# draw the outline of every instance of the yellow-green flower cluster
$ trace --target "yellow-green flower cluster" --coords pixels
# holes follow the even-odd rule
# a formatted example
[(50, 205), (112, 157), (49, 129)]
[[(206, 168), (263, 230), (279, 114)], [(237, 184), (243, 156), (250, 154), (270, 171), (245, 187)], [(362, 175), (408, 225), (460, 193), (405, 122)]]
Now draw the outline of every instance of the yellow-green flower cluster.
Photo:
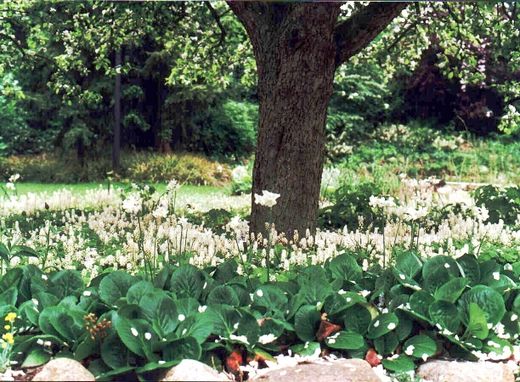
[(3, 334), (2, 337), (0, 341), (0, 347), (5, 350), (6, 349), (14, 344), (14, 322), (17, 317), (17, 313), (11, 312), (5, 316), (5, 320), (6, 324), (5, 323), (4, 328), (7, 332)]

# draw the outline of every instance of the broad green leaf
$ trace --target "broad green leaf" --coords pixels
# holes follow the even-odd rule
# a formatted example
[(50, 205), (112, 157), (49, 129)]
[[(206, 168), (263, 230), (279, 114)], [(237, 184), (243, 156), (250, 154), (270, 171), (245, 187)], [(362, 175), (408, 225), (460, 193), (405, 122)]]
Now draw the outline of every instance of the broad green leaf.
[(129, 288), (127, 294), (126, 292), (126, 297), (128, 304), (133, 304), (140, 305), (141, 300), (148, 294), (154, 292), (156, 288), (154, 286), (151, 282), (142, 280), (136, 283)]
[(375, 339), (380, 337), (396, 329), (399, 323), (399, 320), (396, 314), (392, 313), (383, 313), (372, 320), (368, 329), (367, 338), (371, 339)]
[(401, 354), (399, 355), (393, 356), (389, 358), (381, 360), (385, 369), (398, 373), (401, 373), (413, 370), (415, 369), (415, 365), (412, 359), (405, 355)]
[(331, 260), (328, 266), (334, 278), (344, 280), (349, 282), (354, 281), (358, 281), (362, 274), (362, 269), (357, 263), (356, 259), (352, 256), (348, 254), (343, 254), (338, 256)]
[(399, 274), (403, 274), (411, 279), (412, 279), (418, 274), (422, 267), (422, 264), (418, 257), (412, 252), (403, 252), (397, 256), (395, 264), (395, 269)]
[(454, 278), (443, 285), (435, 291), (434, 296), (436, 300), (440, 300), (449, 302), (454, 303), (460, 296), (468, 284), (468, 280), (464, 278)]
[(99, 286), (99, 295), (102, 301), (111, 306), (114, 306), (118, 300), (126, 296), (128, 291), (132, 285), (138, 282), (136, 278), (123, 271), (114, 271), (102, 279)]
[(437, 351), (437, 344), (433, 339), (428, 336), (424, 335), (417, 335), (405, 341), (403, 348), (404, 352), (408, 355), (411, 355), (417, 358), (428, 358), (434, 355)]
[(303, 305), (297, 312), (295, 316), (295, 330), (297, 335), (302, 341), (306, 341), (311, 342), (315, 340), (315, 336), (318, 329), (321, 315), (316, 309), (316, 306), (308, 305)]
[(64, 270), (57, 272), (50, 275), (49, 280), (50, 288), (49, 286), (48, 292), (53, 294), (60, 299), (71, 295), (78, 296), (85, 288), (80, 272), (73, 270)]
[(171, 289), (179, 298), (184, 297), (191, 297), (197, 299), (201, 296), (204, 286), (205, 280), (203, 272), (191, 265), (184, 265), (177, 269), (172, 275), (170, 282)]
[(201, 356), (202, 352), (201, 346), (194, 337), (188, 336), (189, 337), (180, 338), (171, 342), (164, 346), (162, 352), (163, 355), (162, 359), (166, 361), (181, 361), (184, 359), (190, 359), (199, 360)]
[(21, 366), (23, 368), (30, 368), (39, 366), (45, 364), (50, 360), (51, 356), (48, 352), (44, 351), (41, 346), (37, 345), (37, 346), (32, 348), (27, 354)]
[(471, 286), (477, 285), (480, 281), (480, 277), (481, 277), (479, 264), (476, 258), (471, 255), (467, 254), (457, 259), (457, 263), (459, 264), (462, 269), (463, 273), (463, 277), (465, 277), (468, 281)]
[(479, 339), (484, 339), (488, 336), (489, 330), (487, 326), (488, 323), (486, 319), (486, 314), (476, 303), (470, 302), (469, 305), (469, 314), (468, 331), (472, 334)]
[(209, 294), (206, 301), (207, 305), (214, 305), (225, 304), (230, 305), (235, 307), (239, 306), (240, 301), (237, 295), (231, 286), (219, 285), (212, 290)]
[(393, 353), (399, 344), (399, 338), (395, 332), (390, 332), (374, 340), (374, 346), (378, 354), (385, 356)]
[(370, 311), (364, 306), (357, 304), (347, 309), (344, 315), (344, 325), (347, 330), (353, 331), (363, 335), (367, 332), (370, 323), (372, 319)]
[(344, 350), (351, 350), (358, 349), (364, 346), (365, 344), (363, 336), (355, 332), (349, 331), (341, 331), (327, 338), (325, 342), (330, 348)]
[(434, 301), (429, 307), (429, 316), (431, 321), (442, 328), (441, 330), (445, 329), (452, 333), (457, 333), (460, 325), (461, 319), (460, 313), (456, 306), (450, 302), (442, 301)]
[(503, 298), (500, 294), (492, 288), (482, 285), (478, 285), (463, 294), (459, 302), (467, 314), (469, 313), (469, 307), (471, 303), (474, 303), (480, 307), (485, 313), (486, 321), (494, 325), (500, 322), (505, 312), (505, 306)]

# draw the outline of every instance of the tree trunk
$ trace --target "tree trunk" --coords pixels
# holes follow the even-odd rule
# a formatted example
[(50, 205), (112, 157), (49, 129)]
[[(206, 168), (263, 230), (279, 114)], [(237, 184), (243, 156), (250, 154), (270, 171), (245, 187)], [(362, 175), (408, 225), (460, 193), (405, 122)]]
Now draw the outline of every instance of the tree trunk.
[[(328, 103), (332, 93), (335, 68), (334, 28), (339, 10), (339, 4), (315, 4), (307, 3), (272, 6), (264, 11), (272, 12), (266, 24), (259, 25), (256, 33), (250, 35), (256, 58), (258, 74), (259, 118), (258, 140), (253, 177), (251, 232), (265, 232), (265, 221), (274, 223), (278, 231), (291, 235), (295, 229), (304, 234), (307, 228), (314, 232), (317, 217), (320, 188), (324, 157), (325, 124)], [(264, 190), (280, 193), (277, 205), (271, 209), (254, 203), (254, 193), (260, 194)]]
[[(307, 228), (314, 232), (317, 220), (319, 197), (324, 158), (325, 126), (328, 102), (332, 94), (335, 69), (365, 47), (406, 7), (406, 3), (370, 3), (345, 21), (337, 24), (341, 3), (284, 3), (228, 0), (228, 4), (244, 26), (252, 43), (258, 71), (259, 123), (256, 157), (253, 174), (253, 185), (251, 227), (251, 232), (266, 232), (266, 222), (274, 223), (278, 232), (284, 232), (290, 237), (296, 229), (303, 235)], [(255, 193), (259, 194), (264, 190), (281, 194), (277, 204), (271, 209), (255, 204)]]
[(119, 170), (120, 166), (121, 133), (121, 72), (120, 74), (122, 59), (122, 55), (121, 48), (117, 48), (115, 55), (115, 65), (116, 71), (114, 94), (114, 127), (113, 136), (112, 159), (112, 170), (116, 172)]

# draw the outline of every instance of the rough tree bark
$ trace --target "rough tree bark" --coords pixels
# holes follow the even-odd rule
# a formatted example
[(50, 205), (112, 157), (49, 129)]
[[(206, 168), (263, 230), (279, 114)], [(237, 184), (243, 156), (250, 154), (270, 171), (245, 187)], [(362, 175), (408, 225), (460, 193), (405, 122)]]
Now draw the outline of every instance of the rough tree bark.
[[(256, 60), (258, 77), (259, 117), (258, 139), (253, 179), (251, 232), (265, 232), (265, 222), (273, 222), (279, 231), (292, 235), (295, 229), (303, 234), (307, 228), (314, 232), (317, 219), (319, 196), (324, 157), (326, 112), (333, 88), (335, 68), (369, 44), (407, 4), (403, 3), (372, 3), (344, 22), (338, 24), (341, 3), (310, 3), (242, 2), (228, 1), (229, 5), (245, 27), (252, 44)], [(254, 203), (254, 194), (266, 190), (281, 194), (277, 204), (272, 210)]]

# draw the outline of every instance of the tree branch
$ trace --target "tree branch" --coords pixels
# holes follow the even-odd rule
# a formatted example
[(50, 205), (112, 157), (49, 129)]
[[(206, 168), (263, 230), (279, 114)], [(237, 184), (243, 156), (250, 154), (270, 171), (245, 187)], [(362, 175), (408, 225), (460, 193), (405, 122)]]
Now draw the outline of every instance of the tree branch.
[(227, 34), (225, 29), (221, 21), (220, 17), (221, 17), (211, 4), (211, 2), (207, 1), (208, 2), (204, 2), (204, 3), (209, 10), (216, 23), (220, 30), (220, 34), (219, 45), (223, 45), (224, 42)]
[(334, 35), (337, 49), (336, 56), (336, 66), (340, 65), (365, 48), (379, 33), (383, 31), (386, 27), (408, 4), (404, 2), (373, 2), (368, 5), (337, 26)]
[(253, 33), (255, 32), (255, 28), (257, 25), (261, 25), (262, 21), (267, 13), (266, 5), (260, 2), (254, 1), (246, 1), (228, 0), (227, 3), (228, 5), (244, 26), (251, 39)]

